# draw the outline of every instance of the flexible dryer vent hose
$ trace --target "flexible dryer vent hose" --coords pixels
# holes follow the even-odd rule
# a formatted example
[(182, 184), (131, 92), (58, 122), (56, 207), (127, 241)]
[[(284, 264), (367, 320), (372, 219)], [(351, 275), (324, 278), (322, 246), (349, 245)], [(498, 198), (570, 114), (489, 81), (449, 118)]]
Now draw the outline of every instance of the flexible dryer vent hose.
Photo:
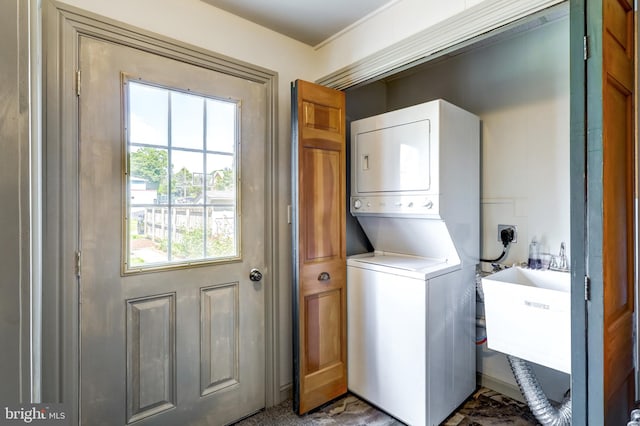
[(571, 398), (568, 398), (557, 408), (552, 405), (544, 393), (534, 373), (527, 362), (519, 358), (507, 354), (508, 360), (517, 383), (530, 409), (538, 421), (544, 426), (570, 426), (572, 417), (571, 406)]

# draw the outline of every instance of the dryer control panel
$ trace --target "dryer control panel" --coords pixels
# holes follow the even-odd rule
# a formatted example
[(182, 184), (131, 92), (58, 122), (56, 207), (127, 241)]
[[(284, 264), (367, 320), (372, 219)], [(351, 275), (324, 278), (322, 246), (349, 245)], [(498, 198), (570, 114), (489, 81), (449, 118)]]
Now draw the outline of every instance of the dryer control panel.
[(440, 213), (439, 208), (439, 199), (438, 195), (430, 196), (385, 195), (384, 196), (351, 197), (350, 210), (353, 215), (363, 215), (368, 214), (377, 215), (381, 214), (388, 215), (397, 215), (406, 216), (417, 215), (421, 217), (428, 216), (439, 217)]

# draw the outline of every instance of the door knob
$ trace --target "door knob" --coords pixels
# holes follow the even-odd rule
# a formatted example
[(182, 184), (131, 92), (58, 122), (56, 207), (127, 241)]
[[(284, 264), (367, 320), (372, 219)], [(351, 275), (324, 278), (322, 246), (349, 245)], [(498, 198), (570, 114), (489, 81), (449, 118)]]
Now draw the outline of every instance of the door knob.
[(257, 269), (255, 268), (250, 271), (249, 277), (251, 281), (257, 282), (261, 281), (261, 280), (263, 276), (261, 272)]

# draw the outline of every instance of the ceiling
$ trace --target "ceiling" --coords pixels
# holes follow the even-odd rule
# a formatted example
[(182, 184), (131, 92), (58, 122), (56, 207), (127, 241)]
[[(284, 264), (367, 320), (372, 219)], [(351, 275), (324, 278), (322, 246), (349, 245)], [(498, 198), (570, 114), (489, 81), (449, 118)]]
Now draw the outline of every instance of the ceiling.
[(315, 46), (386, 4), (393, 3), (398, 0), (254, 0), (201, 0), (204, 2), (282, 34), (300, 41), (311, 46)]

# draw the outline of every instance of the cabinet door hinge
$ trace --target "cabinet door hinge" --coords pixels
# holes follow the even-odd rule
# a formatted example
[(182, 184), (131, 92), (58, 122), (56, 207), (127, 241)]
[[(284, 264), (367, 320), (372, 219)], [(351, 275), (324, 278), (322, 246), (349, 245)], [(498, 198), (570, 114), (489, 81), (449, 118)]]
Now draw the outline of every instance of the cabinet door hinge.
[(81, 90), (81, 72), (82, 71), (78, 70), (76, 72), (76, 92), (77, 96), (80, 96)]
[(584, 36), (583, 39), (583, 59), (586, 61), (589, 57), (589, 40), (588, 36)]
[(584, 299), (585, 301), (589, 301), (590, 299), (590, 278), (589, 276), (585, 276), (584, 279)]

